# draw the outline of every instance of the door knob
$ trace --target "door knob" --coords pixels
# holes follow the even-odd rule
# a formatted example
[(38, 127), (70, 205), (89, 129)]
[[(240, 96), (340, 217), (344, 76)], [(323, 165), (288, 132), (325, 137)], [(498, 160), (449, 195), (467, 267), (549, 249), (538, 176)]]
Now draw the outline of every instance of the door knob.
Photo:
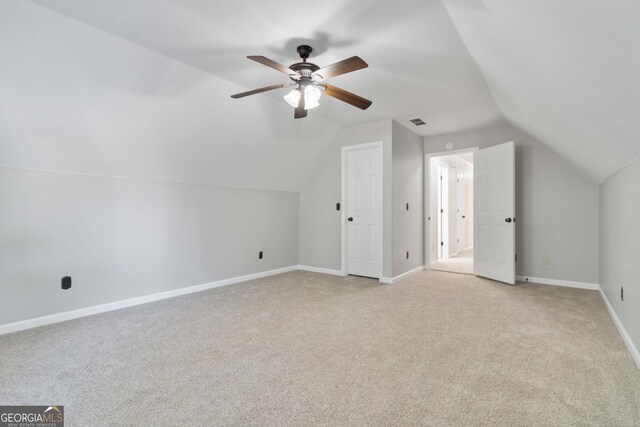
[(511, 218), (507, 218), (506, 217), (505, 222), (510, 223), (512, 222), (512, 219)]
[(353, 217), (350, 217), (347, 219), (349, 222), (353, 222)]

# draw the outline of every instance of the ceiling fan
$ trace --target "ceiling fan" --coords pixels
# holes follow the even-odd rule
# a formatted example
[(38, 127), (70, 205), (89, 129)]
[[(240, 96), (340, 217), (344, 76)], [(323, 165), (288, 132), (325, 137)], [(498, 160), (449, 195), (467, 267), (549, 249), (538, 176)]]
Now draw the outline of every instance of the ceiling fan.
[(287, 67), (263, 56), (248, 56), (247, 58), (265, 65), (286, 74), (294, 82), (273, 85), (237, 94), (231, 95), (234, 99), (282, 88), (295, 86), (284, 98), (295, 110), (294, 115), (295, 119), (306, 117), (308, 110), (315, 108), (319, 105), (319, 99), (323, 93), (361, 109), (366, 110), (373, 102), (332, 85), (325, 83), (326, 79), (368, 67), (367, 63), (357, 56), (352, 57), (322, 68), (307, 61), (313, 49), (307, 45), (301, 45), (296, 49), (302, 60)]

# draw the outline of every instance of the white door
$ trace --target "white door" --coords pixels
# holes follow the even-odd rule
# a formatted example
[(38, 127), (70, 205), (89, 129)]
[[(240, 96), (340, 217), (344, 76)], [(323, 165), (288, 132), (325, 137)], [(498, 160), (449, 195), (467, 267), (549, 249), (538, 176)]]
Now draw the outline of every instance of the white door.
[(457, 184), (457, 190), (456, 194), (457, 200), (457, 247), (456, 252), (462, 252), (466, 247), (465, 224), (466, 216), (466, 208), (465, 204), (466, 200), (466, 189), (464, 173), (461, 173), (461, 169), (458, 169)]
[(475, 238), (474, 251), (474, 274), (511, 284), (515, 284), (515, 171), (514, 142), (509, 142), (478, 151), (474, 161), (474, 229)]
[(347, 151), (347, 193), (346, 197), (347, 235), (347, 274), (380, 278), (382, 270), (382, 155), (380, 146), (371, 148), (355, 149)]
[(448, 219), (449, 211), (449, 178), (449, 167), (439, 167), (438, 204), (438, 235), (439, 259), (448, 259), (449, 255), (449, 223)]

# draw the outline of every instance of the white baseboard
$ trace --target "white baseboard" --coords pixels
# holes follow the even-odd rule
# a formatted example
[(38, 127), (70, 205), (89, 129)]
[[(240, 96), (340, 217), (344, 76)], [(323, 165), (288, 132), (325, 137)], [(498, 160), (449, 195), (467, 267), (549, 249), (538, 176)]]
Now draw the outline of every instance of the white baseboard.
[(568, 287), (592, 290), (598, 290), (599, 288), (598, 284), (582, 282), (561, 280), (555, 279), (543, 278), (527, 276), (516, 276), (516, 280), (524, 282), (549, 285)]
[(617, 329), (633, 358), (639, 370), (640, 368), (640, 353), (635, 345), (631, 339), (624, 326), (621, 322), (610, 303), (601, 287), (598, 285), (598, 289), (602, 298)]
[(12, 323), (0, 325), (0, 335), (19, 331), (79, 318), (101, 313), (161, 300), (211, 289), (224, 286), (261, 278), (283, 273), (297, 270), (299, 266), (290, 266), (272, 270), (236, 277), (230, 278), (208, 283), (173, 290), (129, 299), (70, 311), (55, 314)]
[(297, 268), (299, 270), (311, 272), (321, 273), (326, 274), (340, 276), (345, 276), (345, 275), (341, 270), (329, 269), (317, 267), (302, 265), (298, 265)]
[(420, 266), (404, 273), (399, 275), (392, 278), (386, 277), (382, 277), (378, 280), (382, 283), (389, 284), (395, 283), (402, 279), (419, 272), (424, 270), (425, 268), (424, 266)]

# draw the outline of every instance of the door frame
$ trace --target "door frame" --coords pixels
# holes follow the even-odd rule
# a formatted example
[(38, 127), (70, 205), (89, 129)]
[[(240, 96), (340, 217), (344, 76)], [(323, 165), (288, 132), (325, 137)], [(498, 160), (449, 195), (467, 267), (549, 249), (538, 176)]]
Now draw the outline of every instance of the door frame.
[(430, 185), (431, 167), (431, 158), (460, 154), (479, 151), (480, 147), (477, 146), (468, 148), (439, 152), (425, 154), (424, 181), (424, 224), (425, 240), (424, 251), (425, 257), (424, 261), (425, 269), (430, 269), (432, 264), (435, 260), (431, 260), (431, 240), (430, 223), (429, 218), (431, 215), (431, 208), (430, 204), (431, 200), (431, 189)]
[(342, 165), (341, 170), (342, 174), (341, 181), (341, 248), (342, 252), (341, 267), (341, 271), (344, 276), (348, 275), (348, 248), (347, 229), (346, 225), (347, 220), (348, 166), (347, 158), (349, 152), (365, 149), (378, 148), (380, 155), (380, 172), (382, 185), (375, 191), (378, 198), (379, 212), (378, 218), (380, 226), (380, 231), (378, 239), (378, 247), (379, 252), (378, 256), (379, 262), (379, 279), (383, 279), (383, 237), (384, 233), (383, 212), (384, 207), (383, 200), (384, 174), (383, 143), (381, 140), (376, 142), (366, 143), (343, 146), (341, 151), (342, 161)]

